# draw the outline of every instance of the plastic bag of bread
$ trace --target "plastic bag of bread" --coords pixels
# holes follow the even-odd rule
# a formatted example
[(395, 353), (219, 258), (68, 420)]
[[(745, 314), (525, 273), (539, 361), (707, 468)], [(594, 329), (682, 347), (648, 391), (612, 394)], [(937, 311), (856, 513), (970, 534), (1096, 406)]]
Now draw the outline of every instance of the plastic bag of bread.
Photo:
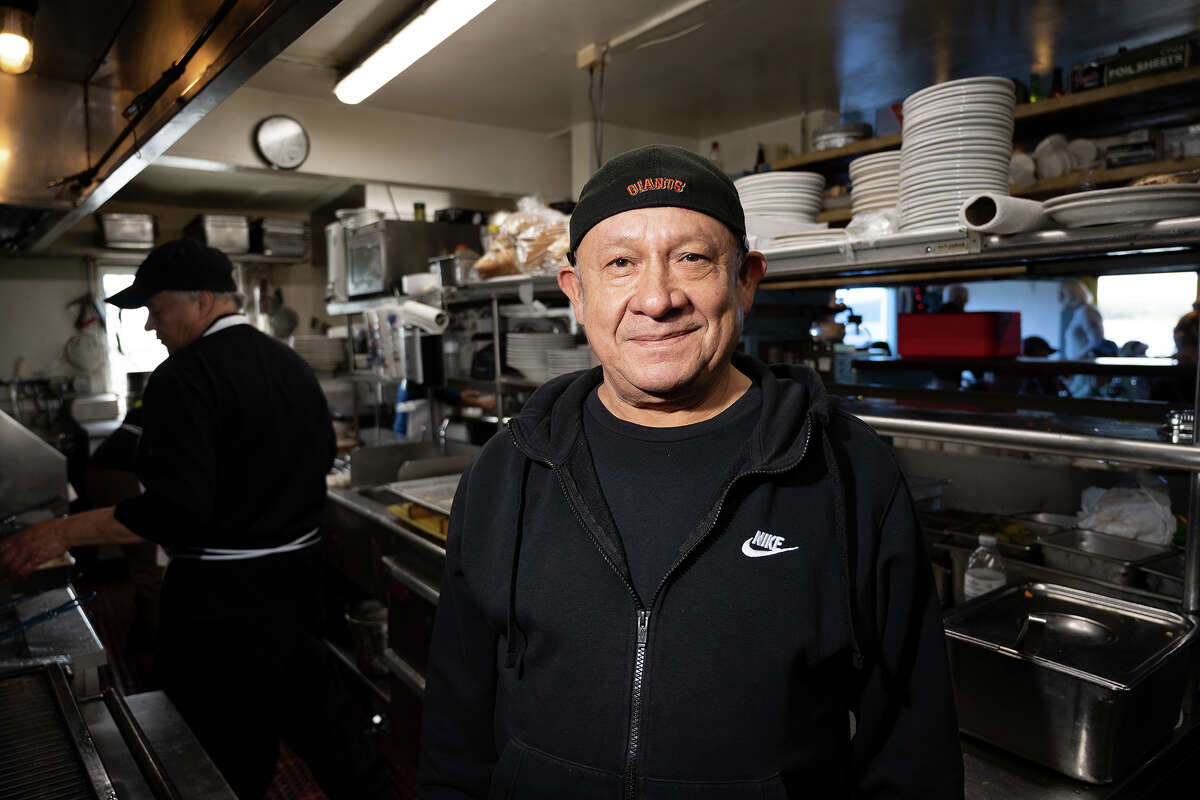
[(567, 227), (568, 218), (560, 212), (546, 207), (535, 197), (524, 197), (519, 200), (517, 210), (505, 218), (499, 225), (487, 252), (476, 264), (476, 274), (483, 279), (505, 275), (553, 271), (566, 262), (565, 254), (569, 246)]

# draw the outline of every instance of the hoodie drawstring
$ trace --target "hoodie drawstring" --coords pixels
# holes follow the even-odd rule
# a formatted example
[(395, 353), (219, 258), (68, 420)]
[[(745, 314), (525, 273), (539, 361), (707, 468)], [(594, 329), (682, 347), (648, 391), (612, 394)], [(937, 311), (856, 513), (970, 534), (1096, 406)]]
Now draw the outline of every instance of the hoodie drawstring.
[[(823, 453), (827, 463), (833, 485), (835, 529), (836, 537), (842, 552), (847, 610), (851, 645), (853, 649), (852, 658), (855, 669), (862, 669), (864, 660), (856, 632), (853, 593), (850, 577), (849, 560), (849, 549), (847, 529), (847, 511), (845, 495), (837, 462), (826, 426), (821, 423), (820, 430)], [(811, 424), (818, 424), (818, 420), (814, 417)]]
[[(515, 606), (520, 554), (524, 524), (526, 492), (531, 463), (526, 457), (523, 464), (519, 489), (515, 534), (510, 569), (510, 578), (507, 615), (505, 667), (512, 669), (519, 666), (523, 655), (523, 648), (518, 652), (517, 638), (520, 634), (516, 619)], [(518, 668), (518, 678), (521, 673)]]

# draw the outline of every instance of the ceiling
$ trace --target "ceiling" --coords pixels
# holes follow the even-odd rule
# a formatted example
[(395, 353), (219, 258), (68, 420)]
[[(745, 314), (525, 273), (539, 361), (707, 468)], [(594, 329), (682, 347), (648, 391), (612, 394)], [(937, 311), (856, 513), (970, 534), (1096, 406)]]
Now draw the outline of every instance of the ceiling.
[[(699, 138), (785, 117), (806, 109), (838, 108), (847, 116), (873, 120), (873, 110), (932, 82), (969, 75), (998, 74), (1021, 78), (1117, 50), (1200, 29), (1200, 0), (1095, 0), (1085, 5), (1059, 0), (710, 0), (614, 50), (605, 75), (605, 120), (613, 124)], [(602, 2), (564, 2), (560, 0), (501, 0), (366, 101), (367, 106), (551, 133), (590, 119), (587, 73), (575, 67), (576, 51), (589, 43), (606, 41), (679, 4), (681, 0), (606, 0)], [(335, 80), (379, 43), (412, 12), (413, 0), (345, 0), (251, 79), (248, 85), (267, 90), (331, 99)]]

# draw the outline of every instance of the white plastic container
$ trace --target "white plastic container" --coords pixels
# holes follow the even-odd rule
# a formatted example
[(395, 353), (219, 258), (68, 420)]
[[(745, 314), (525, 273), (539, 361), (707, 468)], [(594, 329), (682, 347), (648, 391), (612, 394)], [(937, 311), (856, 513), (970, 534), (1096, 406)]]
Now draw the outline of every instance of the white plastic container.
[(987, 534), (979, 536), (979, 546), (969, 557), (963, 583), (964, 598), (968, 600), (1003, 586), (1007, 583), (1006, 566), (997, 549), (997, 541), (995, 537)]

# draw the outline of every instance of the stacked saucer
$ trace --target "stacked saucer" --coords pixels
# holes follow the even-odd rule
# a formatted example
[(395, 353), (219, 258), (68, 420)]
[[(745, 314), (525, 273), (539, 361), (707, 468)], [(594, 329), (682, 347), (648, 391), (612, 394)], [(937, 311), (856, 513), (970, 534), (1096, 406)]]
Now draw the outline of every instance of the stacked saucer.
[(900, 151), (889, 151), (859, 157), (850, 163), (849, 168), (852, 189), (851, 194), (852, 216), (856, 217), (865, 212), (891, 209), (897, 206), (899, 199)]
[(346, 343), (345, 338), (334, 338), (316, 335), (297, 335), (290, 338), (290, 343), (295, 352), (315, 371), (325, 372), (335, 370), (345, 362), (346, 356)]
[(550, 376), (555, 376), (590, 368), (592, 364), (592, 352), (590, 346), (585, 345), (564, 349), (550, 350), (546, 352), (547, 371)]
[(813, 226), (822, 208), (822, 194), (825, 183), (825, 177), (817, 173), (785, 171), (754, 174), (734, 180), (746, 216), (747, 234), (770, 237), (779, 233), (780, 226), (791, 227), (800, 230)]
[(508, 365), (520, 371), (527, 380), (540, 382), (544, 381), (556, 374), (551, 372), (548, 365), (548, 353), (555, 350), (571, 349), (575, 347), (574, 335), (569, 333), (532, 333), (507, 333), (506, 338), (506, 356)]
[(981, 77), (957, 80), (928, 87), (909, 96), (903, 103), (904, 122), (899, 173), (899, 201), (902, 230), (955, 226), (960, 206), (971, 195), (986, 192), (1008, 194), (1015, 98), (1013, 83), (1008, 78)]

